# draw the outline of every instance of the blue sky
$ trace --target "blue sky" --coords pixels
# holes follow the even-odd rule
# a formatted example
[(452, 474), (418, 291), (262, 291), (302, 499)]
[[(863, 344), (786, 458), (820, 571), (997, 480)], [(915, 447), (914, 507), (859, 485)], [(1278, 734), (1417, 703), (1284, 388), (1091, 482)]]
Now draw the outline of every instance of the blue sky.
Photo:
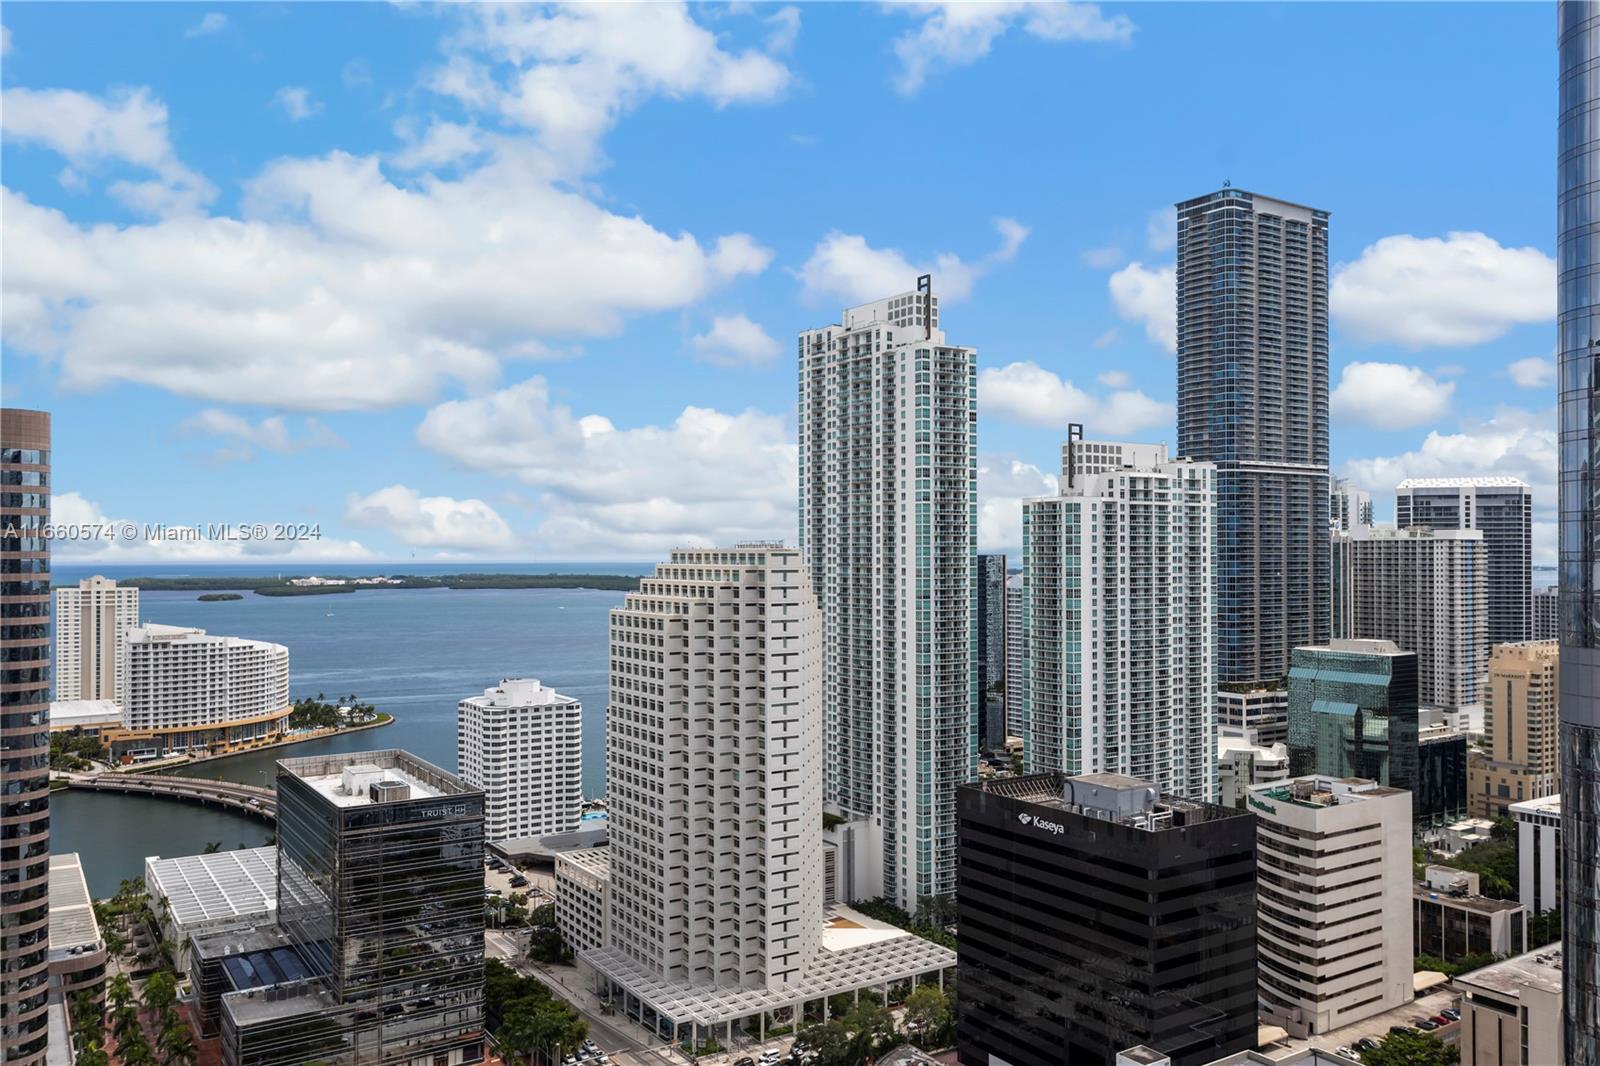
[[(981, 547), (1016, 547), (1019, 497), (1045, 491), (1065, 423), (1082, 420), (1093, 437), (1172, 440), (1171, 204), (1224, 182), (1332, 211), (1334, 469), (1372, 488), (1382, 517), (1400, 476), (1513, 473), (1536, 486), (1540, 562), (1554, 547), (1554, 15), (1543, 5), (995, 5), (754, 5), (534, 8), (359, 4), (6, 5), (1, 114), (4, 402), (55, 413), (56, 521), (317, 523), (321, 541), (248, 550), (308, 559), (656, 559), (671, 545), (794, 535), (794, 333), (835, 320), (841, 306), (909, 288), (917, 271), (933, 270), (949, 339), (979, 349)], [(83, 561), (233, 560), (239, 545), (133, 543), (58, 546)]]

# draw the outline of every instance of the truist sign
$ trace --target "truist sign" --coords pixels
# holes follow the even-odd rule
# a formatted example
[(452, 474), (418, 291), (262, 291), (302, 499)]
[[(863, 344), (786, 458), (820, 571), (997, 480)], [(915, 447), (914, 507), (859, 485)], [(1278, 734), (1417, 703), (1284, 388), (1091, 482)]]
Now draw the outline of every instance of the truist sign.
[(1018, 821), (1025, 826), (1031, 826), (1039, 830), (1048, 832), (1054, 835), (1061, 835), (1066, 828), (1060, 823), (1035, 816), (1028, 812), (1020, 812), (1017, 817)]

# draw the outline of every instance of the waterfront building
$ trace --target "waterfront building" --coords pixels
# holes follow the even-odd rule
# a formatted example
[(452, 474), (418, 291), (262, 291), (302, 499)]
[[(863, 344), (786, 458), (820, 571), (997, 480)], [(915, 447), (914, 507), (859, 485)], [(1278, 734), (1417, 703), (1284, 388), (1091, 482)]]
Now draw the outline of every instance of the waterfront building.
[(556, 900), (557, 924), (563, 938), (575, 953), (603, 948), (606, 944), (607, 908), (607, 894), (609, 878), (609, 850), (605, 846), (560, 853), (555, 860)]
[(799, 540), (822, 613), (824, 636), (823, 703), (826, 726), (825, 801), (851, 822), (850, 834), (877, 857), (854, 864), (841, 896), (849, 899), (883, 896), (912, 911), (924, 897), (953, 892), (955, 863), (955, 787), (977, 776), (976, 593), (974, 582), (976, 523), (976, 350), (947, 344), (930, 276), (922, 276), (916, 290), (844, 310), (841, 321), (799, 335)]
[(1229, 187), (1177, 204), (1177, 453), (1217, 467), (1217, 675), (1220, 682), (1275, 682), (1287, 672), (1292, 648), (1330, 640), (1330, 495), (1328, 465), (1328, 212)]
[(1533, 624), (1532, 641), (1558, 641), (1560, 636), (1559, 619), (1559, 588), (1555, 586), (1536, 588), (1532, 595)]
[(1508, 811), (1517, 824), (1519, 899), (1531, 915), (1560, 909), (1562, 901), (1562, 828), (1562, 795), (1557, 794), (1510, 804)]
[(761, 1032), (774, 1012), (786, 1017), (819, 998), (940, 972), (954, 964), (953, 952), (840, 907), (825, 907), (823, 828), (823, 629), (804, 556), (797, 549), (757, 542), (728, 549), (677, 549), (610, 614), (611, 683), (607, 725), (609, 838), (604, 945), (579, 952), (580, 960), (595, 976), (597, 994), (649, 1029), (697, 1042), (713, 1035), (724, 1041), (747, 1019)]
[(1331, 529), (1336, 532), (1349, 533), (1359, 526), (1375, 524), (1371, 494), (1355, 485), (1351, 480), (1344, 478), (1332, 478), (1330, 482), (1330, 517)]
[(1052, 772), (967, 785), (960, 790), (961, 861), (957, 895), (959, 971), (957, 1042), (961, 1066), (1109, 1063), (1118, 1050), (1142, 1043), (1170, 1056), (1175, 1066), (1195, 1066), (1256, 1044), (1256, 849), (1254, 819), (1245, 812), (1160, 794), (1153, 784), (1111, 773), (1072, 777)]
[(1437, 530), (1477, 530), (1482, 533), (1487, 575), (1487, 641), (1496, 644), (1528, 641), (1532, 634), (1532, 497), (1529, 485), (1511, 477), (1459, 477), (1451, 478), (1412, 478), (1402, 481), (1396, 488), (1396, 527), (1427, 526)]
[(1413, 995), (1412, 912), (1412, 817), (1410, 793), (1367, 780), (1317, 774), (1250, 788), (1246, 807), (1254, 814), (1260, 876), (1258, 916), (1261, 1018), (1301, 1038), (1327, 1033), (1410, 1001)]
[[(1105, 445), (1123, 453), (1123, 465), (1062, 476), (1058, 494), (1023, 503), (1024, 570), (1028, 589), (1024, 623), (1024, 764), (1028, 773), (1116, 773), (1148, 780), (1165, 793), (1197, 799), (1214, 800), (1216, 784), (1214, 635), (1216, 470), (1209, 464), (1167, 460), (1164, 447), (1144, 445), (1145, 465), (1128, 465), (1134, 445)], [(1074, 454), (1099, 446), (1077, 439)]]
[(1017, 572), (1007, 577), (1005, 590), (1006, 632), (1006, 687), (1005, 691), (1006, 709), (1006, 731), (1008, 737), (1022, 738), (1024, 733), (1023, 704), (1025, 687), (1024, 674), (1024, 652), (1026, 633), (1024, 622), (1025, 590), (1025, 576)]
[(1563, 1026), (1563, 945), (1553, 944), (1455, 977), (1450, 987), (1460, 994), (1459, 1042), (1461, 1066), (1540, 1066), (1544, 1064), (1571, 1066), (1579, 1060), (1569, 1057)]
[(109, 958), (87, 886), (80, 858), (76, 852), (50, 855), (49, 866), (49, 982), (51, 998), (56, 1001), (70, 1001), (80, 993), (88, 993), (96, 1003), (102, 999)]
[(1005, 712), (1006, 691), (1007, 611), (1006, 595), (1007, 557), (1003, 554), (977, 555), (977, 602), (978, 636), (977, 642), (978, 734), (980, 749), (985, 752), (1000, 752), (1004, 750), (1006, 733)]
[(582, 807), (582, 709), (580, 701), (544, 686), (536, 679), (503, 679), (498, 685), (458, 703), (457, 736), (458, 773), (467, 784), (485, 793), (485, 837), (492, 842), (577, 831)]
[(125, 700), (128, 682), (127, 635), (139, 622), (139, 588), (119, 585), (115, 580), (95, 575), (81, 580), (77, 586), (55, 588), (55, 699), (59, 701), (78, 700)]
[(1217, 724), (1219, 731), (1232, 732), (1252, 737), (1257, 744), (1268, 745), (1288, 742), (1288, 689), (1280, 685), (1264, 687), (1233, 684), (1219, 685), (1217, 693)]
[(1510, 804), (1559, 792), (1559, 646), (1553, 641), (1497, 645), (1490, 656), (1486, 692), (1482, 755), (1469, 764), (1468, 781), (1469, 810), (1472, 816), (1491, 819), (1508, 816)]
[(1262, 745), (1250, 736), (1225, 732), (1217, 738), (1218, 804), (1227, 807), (1242, 808), (1250, 785), (1286, 780), (1289, 775), (1289, 752), (1285, 744)]
[(113, 753), (138, 758), (193, 751), (216, 752), (280, 739), (290, 714), (288, 649), (281, 644), (210, 634), (199, 628), (146, 624), (127, 631), (128, 687), (121, 734), (113, 736)]
[(0, 927), (0, 1061), (9, 1066), (43, 1066), (48, 1038), (49, 920), (49, 773), (50, 635), (51, 609), (48, 530), (50, 509), (50, 414), (40, 411), (0, 407), (0, 603), (0, 644), (8, 650), (0, 664), (0, 688), (6, 695), (0, 707), (0, 763), (4, 768), (4, 787), (0, 789), (0, 824), (5, 825), (5, 847), (0, 849)]
[(274, 924), (277, 908), (278, 849), (272, 846), (167, 858), (152, 856), (145, 859), (144, 881), (152, 912), (157, 916), (163, 939), (175, 945), (174, 969), (182, 976), (190, 973), (190, 941), (220, 933), (249, 931)]
[(1473, 955), (1488, 954), (1498, 956), (1521, 954), (1527, 948), (1526, 909), (1520, 902), (1487, 898), (1480, 892), (1480, 878), (1477, 873), (1441, 866), (1430, 865), (1425, 868), (1423, 881), (1415, 885), (1413, 891), (1413, 952), (1453, 964)]
[(1397, 528), (1362, 526), (1351, 533), (1352, 564), (1351, 581), (1353, 639), (1390, 640), (1417, 655), (1419, 704), (1479, 717), (1487, 654), (1487, 573), (1483, 532), (1475, 529)]
[(455, 776), (400, 750), (384, 750), (286, 759), (278, 762), (277, 922), (254, 930), (191, 937), (191, 968), (203, 1034), (220, 1033), (222, 1066), (299, 1066), (315, 1060), (333, 1066), (363, 1066), (368, 1063), (423, 1063), (452, 1066), (482, 1061), (485, 1051), (482, 1014), (484, 944), (482, 794)]
[(50, 707), (50, 723), (49, 728), (51, 733), (69, 733), (77, 731), (100, 738), (107, 745), (123, 727), (123, 710), (120, 704), (108, 699), (90, 700), (52, 701)]

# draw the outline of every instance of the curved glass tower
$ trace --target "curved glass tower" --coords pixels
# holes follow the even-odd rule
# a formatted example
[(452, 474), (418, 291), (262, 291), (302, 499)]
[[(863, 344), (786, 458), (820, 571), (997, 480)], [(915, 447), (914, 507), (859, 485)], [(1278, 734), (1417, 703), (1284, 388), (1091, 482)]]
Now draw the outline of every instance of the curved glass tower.
[(1565, 1035), (1567, 1062), (1573, 1066), (1600, 1066), (1600, 468), (1600, 218), (1600, 3), (1565, 1), (1558, 7), (1559, 87), (1558, 190), (1559, 331), (1561, 742), (1565, 901), (1563, 911)]

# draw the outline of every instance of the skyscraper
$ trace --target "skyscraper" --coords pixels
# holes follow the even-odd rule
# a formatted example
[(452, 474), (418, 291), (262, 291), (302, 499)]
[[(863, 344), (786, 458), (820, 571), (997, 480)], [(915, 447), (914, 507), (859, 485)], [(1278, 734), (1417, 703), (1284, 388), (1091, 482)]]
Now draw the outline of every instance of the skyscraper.
[(1331, 620), (1329, 556), (1330, 498), (1328, 471), (1328, 213), (1227, 187), (1177, 205), (1178, 454), (1217, 466), (1217, 648), (1219, 682), (1277, 681), (1287, 673), (1291, 648), (1329, 640)]
[(128, 687), (127, 633), (138, 624), (139, 588), (119, 585), (115, 580), (96, 576), (80, 580), (79, 585), (56, 589), (56, 643), (55, 700), (108, 700), (126, 702)]
[(1348, 533), (1358, 526), (1373, 524), (1373, 507), (1370, 493), (1344, 478), (1335, 478), (1331, 480), (1330, 519), (1333, 531)]
[(946, 343), (930, 276), (921, 277), (916, 290), (845, 310), (840, 323), (799, 335), (800, 543), (824, 618), (825, 801), (851, 821), (851, 831), (881, 853), (881, 869), (864, 869), (840, 890), (846, 899), (883, 895), (913, 911), (922, 897), (952, 893), (955, 873), (955, 788), (976, 776), (976, 593), (973, 581), (976, 527), (976, 352)]
[(1485, 705), (1483, 751), (1468, 764), (1469, 813), (1478, 819), (1508, 817), (1513, 803), (1552, 796), (1559, 788), (1559, 650), (1554, 641), (1496, 645), (1489, 661)]
[[(1131, 464), (1104, 468), (1102, 472), (1062, 475), (1059, 494), (1024, 501), (1024, 568), (1029, 592), (1024, 650), (1024, 756), (1027, 772), (1114, 773), (1142, 778), (1169, 794), (1200, 800), (1215, 799), (1216, 703), (1213, 654), (1215, 467), (1186, 460), (1169, 461), (1160, 447)], [(1092, 450), (1094, 442), (1076, 441), (1075, 450)]]
[(1474, 477), (1470, 478), (1417, 478), (1403, 480), (1396, 489), (1396, 526), (1402, 530), (1410, 526), (1430, 526), (1436, 529), (1481, 529), (1487, 558), (1488, 594), (1487, 640), (1492, 644), (1524, 642), (1532, 637), (1532, 496), (1528, 484), (1509, 477)]
[(1022, 573), (1008, 575), (1005, 588), (1006, 604), (1006, 679), (1005, 710), (1007, 736), (1019, 738), (1023, 737), (1024, 663), (1024, 644), (1026, 633), (1024, 622), (1025, 579)]
[(467, 784), (484, 792), (484, 834), (492, 842), (562, 833), (578, 830), (582, 804), (582, 709), (580, 701), (542, 685), (536, 678), (508, 679), (458, 704), (457, 741), (459, 775)]
[(0, 806), (4, 843), (0, 850), (0, 1033), (0, 1061), (9, 1066), (37, 1066), (46, 1058), (48, 973), (50, 612), (49, 540), (46, 534), (50, 511), (50, 414), (38, 411), (0, 407), (0, 643), (7, 649), (0, 666)]
[(1007, 560), (1004, 554), (985, 554), (977, 556), (978, 653), (976, 662), (978, 697), (978, 735), (980, 747), (986, 751), (1003, 750), (1006, 732), (1005, 719), (1006, 596)]
[(1600, 416), (1600, 250), (1600, 232), (1592, 223), (1600, 214), (1600, 190), (1590, 181), (1591, 168), (1600, 163), (1600, 135), (1594, 125), (1600, 90), (1593, 68), (1600, 53), (1600, 5), (1589, 0), (1563, 0), (1558, 9), (1559, 95), (1558, 177), (1559, 527), (1559, 578), (1561, 589), (1561, 745), (1562, 827), (1564, 846), (1563, 969), (1567, 1057), (1571, 1066), (1600, 1066), (1600, 433), (1594, 428)]

